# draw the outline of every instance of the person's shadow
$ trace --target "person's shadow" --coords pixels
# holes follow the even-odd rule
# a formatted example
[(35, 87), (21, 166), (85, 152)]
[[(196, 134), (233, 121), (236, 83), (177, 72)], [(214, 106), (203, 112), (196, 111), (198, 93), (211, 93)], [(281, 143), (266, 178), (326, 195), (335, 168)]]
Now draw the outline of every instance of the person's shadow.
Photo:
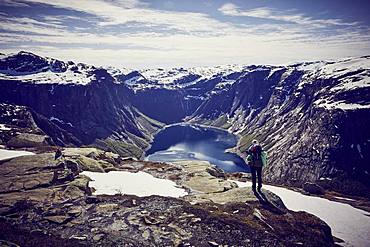
[(264, 208), (273, 213), (280, 214), (285, 214), (286, 212), (273, 204), (271, 201), (270, 202), (264, 193), (263, 193), (261, 189), (252, 189), (253, 192), (256, 197)]

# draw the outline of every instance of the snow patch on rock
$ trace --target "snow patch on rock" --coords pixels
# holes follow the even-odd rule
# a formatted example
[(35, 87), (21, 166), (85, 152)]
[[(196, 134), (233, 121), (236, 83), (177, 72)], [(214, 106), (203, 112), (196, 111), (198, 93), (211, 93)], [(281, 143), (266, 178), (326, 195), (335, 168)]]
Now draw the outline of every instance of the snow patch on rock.
[[(331, 227), (333, 235), (345, 241), (344, 246), (370, 246), (370, 217), (368, 216), (369, 212), (355, 208), (349, 204), (331, 201), (330, 200), (318, 197), (305, 195), (285, 188), (274, 186), (264, 185), (263, 188), (272, 192), (280, 197), (288, 209), (295, 211), (305, 211), (314, 215), (315, 215), (324, 221)], [(252, 182), (245, 182), (233, 181), (240, 187), (252, 187)]]
[(84, 171), (80, 174), (90, 177), (93, 181), (88, 184), (96, 190), (94, 193), (96, 195), (105, 194), (109, 195), (120, 194), (127, 194), (139, 196), (141, 197), (146, 196), (155, 195), (173, 197), (181, 197), (187, 195), (187, 192), (183, 189), (178, 187), (175, 182), (165, 179), (160, 179), (155, 177), (150, 174), (141, 171), (134, 173), (123, 171), (113, 171), (106, 173)]
[(30, 155), (34, 155), (34, 153), (26, 151), (22, 151), (10, 150), (0, 149), (0, 160), (5, 160), (10, 159), (21, 156)]

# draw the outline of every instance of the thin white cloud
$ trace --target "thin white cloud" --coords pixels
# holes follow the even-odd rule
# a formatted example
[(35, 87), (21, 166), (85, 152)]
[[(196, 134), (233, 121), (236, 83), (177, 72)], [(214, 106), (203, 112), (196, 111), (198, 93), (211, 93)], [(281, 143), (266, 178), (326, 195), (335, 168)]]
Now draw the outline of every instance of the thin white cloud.
[(233, 29), (233, 26), (219, 21), (201, 13), (189, 12), (165, 11), (146, 8), (146, 5), (136, 0), (122, 1), (111, 1), (107, 2), (98, 0), (78, 1), (71, 5), (69, 1), (61, 0), (55, 0), (51, 2), (47, 0), (28, 0), (32, 2), (48, 4), (58, 7), (80, 11), (100, 17), (103, 20), (98, 23), (99, 26), (118, 25), (133, 22), (150, 23), (156, 25), (164, 25), (180, 31), (186, 32), (194, 34), (207, 32), (210, 34), (222, 34), (228, 30)]
[[(58, 36), (61, 35), (67, 32), (64, 30), (64, 26), (57, 24), (41, 22), (37, 20), (30, 18), (26, 18), (8, 17), (6, 18), (0, 19), (0, 29), (9, 31), (14, 32), (20, 32), (37, 34), (44, 35), (54, 35)], [(4, 34), (3, 32), (0, 36), (1, 38)]]
[(10, 0), (3, 0), (0, 2), (0, 6), (4, 6), (19, 7), (29, 7), (29, 5), (22, 1)]
[[(52, 43), (48, 46), (43, 45), (39, 47), (30, 45), (29, 50), (45, 55), (67, 60), (79, 61), (96, 65), (109, 65), (129, 67), (133, 68), (152, 67), (166, 67), (232, 64), (236, 63), (241, 64), (279, 64), (300, 61), (327, 59), (349, 56), (364, 55), (363, 51), (370, 48), (370, 46), (362, 43), (322, 42), (313, 43), (290, 41), (268, 43), (261, 36), (247, 36), (249, 37), (235, 36), (213, 37), (201, 38), (185, 35), (176, 35), (171, 37), (157, 37), (148, 39), (147, 37), (134, 36), (126, 39), (122, 39), (115, 37), (93, 37), (86, 36), (86, 40), (90, 40), (99, 39), (95, 42), (101, 41), (118, 44), (124, 42), (138, 46), (147, 47), (150, 49), (132, 48), (114, 48), (109, 49), (107, 45), (103, 45), (89, 49), (86, 44), (79, 47), (68, 46), (62, 49), (52, 45)], [(49, 37), (40, 36), (39, 38), (46, 41)], [(11, 49), (12, 52), (17, 49)]]
[(312, 18), (300, 13), (294, 13), (291, 11), (287, 12), (287, 11), (283, 12), (272, 8), (263, 7), (246, 10), (242, 10), (241, 8), (234, 4), (230, 3), (225, 3), (227, 4), (222, 5), (218, 10), (225, 15), (234, 16), (241, 16), (268, 19), (287, 22), (305, 25), (312, 25), (318, 27), (324, 27), (330, 25), (351, 26), (358, 25), (358, 22), (346, 22), (340, 19), (316, 19)]
[(43, 15), (42, 18), (44, 21), (44, 23), (49, 23), (58, 25), (62, 25), (64, 21), (69, 20), (79, 20), (77, 21), (86, 20), (82, 18), (83, 17), (68, 15)]
[[(42, 0), (28, 0), (34, 2), (48, 4), (59, 8), (70, 9), (88, 14), (82, 19), (92, 25), (91, 27), (78, 27), (64, 26), (65, 20), (75, 18), (81, 21), (81, 15), (72, 16), (38, 16), (39, 20), (28, 18), (17, 18), (9, 16), (0, 18), (0, 28), (7, 31), (0, 34), (0, 45), (10, 48), (1, 50), (14, 52), (22, 48), (48, 56), (52, 56), (65, 60), (73, 60), (98, 65), (110, 65), (132, 67), (161, 67), (211, 65), (234, 63), (257, 63), (276, 64), (302, 60), (313, 60), (335, 58), (343, 56), (363, 55), (365, 50), (370, 50), (370, 32), (364, 34), (351, 25), (344, 25), (335, 32), (325, 33), (319, 30), (318, 26), (310, 27), (314, 20), (303, 15), (295, 15), (284, 18), (295, 25), (287, 25), (283, 23), (266, 23), (262, 24), (240, 23), (236, 24), (219, 20), (203, 13), (189, 12), (167, 11), (153, 9), (148, 5), (137, 0), (121, 1), (101, 1), (97, 0), (77, 1), (72, 5), (70, 1), (56, 0), (52, 1)], [(223, 5), (220, 9), (228, 15), (240, 15), (241, 10), (234, 5)], [(254, 16), (266, 16), (272, 13), (282, 20), (281, 13), (277, 14), (266, 8), (254, 12)], [(135, 33), (122, 29), (122, 26), (135, 28)], [(165, 28), (165, 32), (155, 32), (156, 28)], [(323, 19), (318, 25), (324, 25)]]

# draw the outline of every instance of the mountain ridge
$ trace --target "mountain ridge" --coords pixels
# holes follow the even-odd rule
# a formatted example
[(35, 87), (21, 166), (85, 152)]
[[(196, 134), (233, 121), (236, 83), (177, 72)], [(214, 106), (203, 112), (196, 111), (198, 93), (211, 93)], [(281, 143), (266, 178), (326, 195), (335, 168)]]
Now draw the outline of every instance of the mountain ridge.
[[(217, 66), (215, 70), (165, 69), (130, 71), (110, 68), (106, 69), (86, 66), (86, 70), (92, 70), (92, 79), (84, 84), (59, 84), (51, 80), (42, 81), (44, 85), (25, 80), (17, 80), (6, 74), (4, 70), (0, 71), (0, 81), (9, 90), (1, 94), (1, 102), (28, 105), (49, 118), (53, 117), (75, 126), (74, 121), (84, 115), (84, 111), (90, 111), (88, 120), (96, 126), (106, 128), (104, 121), (115, 119), (113, 131), (116, 139), (126, 141), (132, 138), (132, 134), (123, 134), (123, 139), (119, 133), (126, 133), (127, 129), (140, 138), (132, 143), (143, 148), (152, 140), (152, 136), (159, 127), (150, 127), (150, 121), (145, 123), (145, 128), (139, 128), (133, 113), (137, 110), (136, 115), (143, 114), (163, 123), (168, 124), (184, 121), (219, 127), (240, 135), (240, 151), (244, 151), (251, 139), (259, 138), (271, 155), (270, 160), (273, 165), (266, 168), (265, 178), (271, 182), (300, 186), (306, 182), (316, 182), (349, 193), (354, 185), (359, 191), (368, 193), (369, 183), (369, 168), (366, 163), (370, 150), (370, 134), (368, 128), (370, 116), (370, 55), (355, 58), (326, 62), (307, 62), (286, 66), (258, 66), (254, 65), (230, 67)], [(42, 105), (40, 100), (27, 100), (30, 90), (40, 91), (41, 87), (45, 93), (41, 96), (48, 99), (51, 105), (55, 97), (52, 93), (59, 92), (63, 100), (73, 105), (73, 100), (65, 98), (63, 90), (71, 92), (81, 91), (74, 98), (78, 102), (89, 94), (89, 102), (97, 101), (99, 106), (85, 102), (85, 108), (75, 111), (74, 115), (52, 116), (55, 111)], [(106, 120), (90, 116), (95, 106)], [(6, 59), (2, 58), (0, 62), (0, 69), (5, 67)], [(102, 137), (87, 131), (86, 136)], [(103, 100), (99, 96), (103, 92), (107, 93)], [(196, 74), (195, 71), (205, 71), (203, 75)]]

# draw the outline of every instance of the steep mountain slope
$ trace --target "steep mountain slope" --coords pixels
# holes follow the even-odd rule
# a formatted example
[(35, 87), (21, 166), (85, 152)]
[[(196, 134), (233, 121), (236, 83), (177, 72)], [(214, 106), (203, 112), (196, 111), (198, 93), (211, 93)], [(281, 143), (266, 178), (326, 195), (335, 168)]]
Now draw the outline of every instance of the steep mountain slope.
[(122, 70), (109, 68), (109, 71), (118, 82), (126, 84), (132, 91), (130, 97), (130, 101), (141, 111), (147, 115), (162, 122), (169, 123), (175, 123), (192, 114), (209, 95), (212, 90), (217, 91), (222, 91), (227, 84), (232, 83), (243, 70), (247, 70), (250, 68), (246, 66), (227, 65), (226, 66), (190, 68), (186, 69), (182, 68), (164, 69), (147, 69), (139, 71), (128, 72), (126, 68)]
[[(23, 134), (28, 135), (49, 136), (51, 139), (49, 144), (55, 144), (72, 146), (74, 145), (79, 146), (83, 144), (69, 132), (61, 128), (52, 121), (47, 118), (36, 112), (30, 108), (22, 106), (12, 105), (1, 103), (0, 106), (0, 122), (2, 127), (0, 129), (0, 144), (5, 145), (12, 143), (10, 146), (15, 147), (18, 145), (14, 145), (14, 140), (20, 139), (16, 137), (22, 137)], [(24, 141), (23, 144), (18, 146), (24, 146)], [(29, 145), (34, 145), (34, 142)]]
[[(156, 120), (166, 123), (184, 121), (222, 127), (241, 136), (240, 149), (245, 150), (253, 138), (258, 138), (269, 152), (270, 165), (266, 169), (265, 178), (272, 182), (300, 186), (306, 182), (315, 182), (346, 192), (368, 193), (370, 185), (368, 160), (370, 152), (370, 56), (342, 60), (334, 62), (314, 62), (283, 66), (224, 66), (201, 68), (156, 69), (132, 71), (128, 69), (102, 68), (44, 58), (25, 52), (21, 52), (15, 55), (3, 57), (0, 61), (0, 81), (2, 89), (0, 93), (0, 102), (28, 106), (34, 113), (34, 119), (44, 119), (43, 124), (49, 128), (36, 124), (43, 132), (52, 137), (55, 143), (63, 145), (93, 145), (123, 153), (128, 148), (138, 156), (151, 139), (153, 133), (162, 126)], [(51, 132), (51, 123), (60, 129), (55, 134)]]
[(367, 190), (370, 185), (368, 160), (370, 151), (370, 132), (368, 127), (370, 123), (370, 57), (365, 57), (347, 59), (334, 62), (314, 62), (297, 64), (286, 66), (230, 66), (211, 68), (156, 70), (135, 71), (135, 76), (125, 77), (121, 75), (121, 81), (127, 84), (135, 92), (129, 97), (134, 105), (150, 116), (168, 123), (185, 120), (191, 122), (221, 127), (238, 134), (242, 137), (240, 142), (241, 150), (245, 150), (253, 138), (259, 139), (270, 153), (270, 165), (266, 170), (265, 177), (270, 181), (299, 186), (306, 182), (316, 182), (342, 191), (351, 192), (355, 187), (358, 192)]
[(214, 94), (204, 102), (189, 119), (188, 121), (220, 126), (240, 134), (242, 138), (240, 143), (242, 150), (246, 149), (252, 139), (257, 138), (262, 142), (269, 152), (271, 165), (267, 167), (265, 177), (270, 181), (294, 185), (301, 185), (305, 182), (310, 181), (332, 186), (337, 189), (348, 192), (363, 192), (370, 184), (370, 168), (368, 163), (370, 151), (370, 117), (370, 57), (359, 58), (326, 63), (322, 62), (289, 66), (284, 68), (263, 69), (250, 72), (238, 78), (228, 90), (220, 94)]
[[(118, 152), (123, 150), (122, 146), (128, 144), (139, 148), (133, 148), (134, 155), (140, 155), (140, 149), (148, 145), (153, 133), (162, 125), (148, 118), (133, 107), (128, 100), (129, 91), (124, 84), (118, 84), (106, 70), (80, 64), (76, 65), (72, 62), (65, 63), (54, 59), (43, 58), (24, 51), (14, 55), (6, 57), (0, 60), (0, 82), (2, 89), (0, 93), (0, 101), (6, 103), (27, 106), (48, 119), (60, 128), (74, 136), (80, 143), (86, 145), (93, 144), (106, 149), (112, 149)], [(60, 145), (68, 144), (59, 139), (53, 141)]]

